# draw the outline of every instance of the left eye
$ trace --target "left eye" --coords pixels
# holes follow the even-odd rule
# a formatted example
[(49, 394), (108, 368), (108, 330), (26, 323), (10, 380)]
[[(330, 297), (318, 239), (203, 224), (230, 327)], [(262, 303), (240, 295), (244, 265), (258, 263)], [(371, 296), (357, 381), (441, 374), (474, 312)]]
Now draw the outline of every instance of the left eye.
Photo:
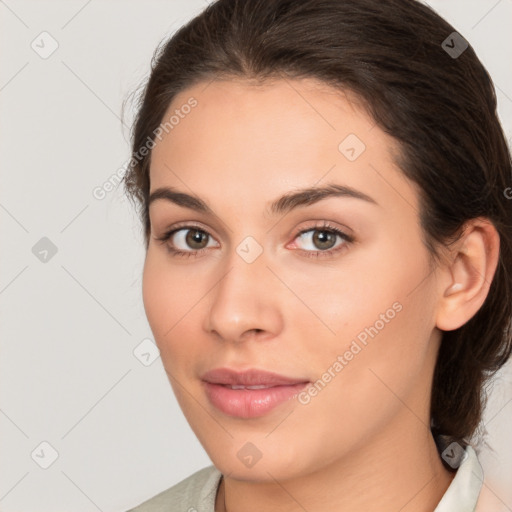
[[(318, 227), (302, 231), (296, 238), (296, 240), (302, 240), (305, 244), (304, 250), (309, 251), (317, 251), (324, 252), (334, 250), (341, 245), (351, 241), (350, 237), (341, 231), (334, 228), (318, 228)], [(336, 238), (341, 239), (340, 243), (336, 244)]]

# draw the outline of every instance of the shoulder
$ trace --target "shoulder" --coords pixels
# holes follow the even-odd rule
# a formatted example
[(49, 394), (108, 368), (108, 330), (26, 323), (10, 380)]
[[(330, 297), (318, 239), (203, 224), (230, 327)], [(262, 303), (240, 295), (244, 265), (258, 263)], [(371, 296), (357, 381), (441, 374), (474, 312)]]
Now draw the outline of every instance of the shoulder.
[(140, 504), (126, 512), (160, 512), (162, 511), (171, 512), (175, 511), (214, 512), (214, 504), (218, 486), (222, 475), (218, 469), (212, 465), (201, 469), (168, 489), (163, 491), (150, 499)]

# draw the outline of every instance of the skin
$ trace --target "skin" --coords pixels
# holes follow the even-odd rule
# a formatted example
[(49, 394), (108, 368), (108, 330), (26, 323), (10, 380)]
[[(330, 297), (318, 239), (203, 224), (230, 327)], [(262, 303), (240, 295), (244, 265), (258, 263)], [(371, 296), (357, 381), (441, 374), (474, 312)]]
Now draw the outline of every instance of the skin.
[[(442, 330), (457, 329), (476, 313), (485, 299), (496, 267), (499, 241), (495, 228), (485, 219), (475, 219), (439, 265), (431, 266), (418, 218), (418, 191), (392, 160), (399, 149), (396, 142), (376, 126), (354, 98), (311, 79), (277, 80), (259, 85), (239, 79), (199, 83), (176, 96), (164, 118), (193, 96), (199, 104), (152, 149), (150, 173), (151, 191), (167, 186), (200, 197), (214, 210), (212, 216), (160, 199), (150, 205), (151, 234), (143, 272), (143, 303), (170, 382), (188, 422), (216, 467), (224, 474), (216, 499), (216, 511), (374, 510), (400, 512), (433, 511), (454, 477), (442, 464), (428, 426), (432, 377)], [(397, 301), (402, 308), (306, 406), (293, 398), (261, 418), (241, 419), (222, 414), (208, 400), (199, 377), (207, 370), (220, 367), (263, 369), (313, 382), (319, 379), (365, 328), (371, 326)], [(349, 197), (331, 197), (285, 214), (271, 215), (269, 202), (296, 189), (329, 182), (350, 186), (374, 198), (376, 204)], [(353, 236), (352, 244), (335, 235), (330, 256), (306, 257), (322, 249), (311, 235), (323, 232), (323, 220)], [(178, 223), (192, 223), (211, 236), (201, 244), (187, 245), (184, 232), (163, 244), (156, 239)], [(367, 147), (355, 161), (349, 161), (337, 147), (350, 134), (355, 134)], [(254, 238), (264, 252), (249, 264), (235, 250), (248, 235)], [(261, 452), (261, 459), (250, 468), (243, 464), (236, 453), (249, 441)], [(171, 244), (187, 252), (207, 247), (202, 253), (185, 259), (167, 251)], [(302, 240), (297, 232), (318, 227)]]

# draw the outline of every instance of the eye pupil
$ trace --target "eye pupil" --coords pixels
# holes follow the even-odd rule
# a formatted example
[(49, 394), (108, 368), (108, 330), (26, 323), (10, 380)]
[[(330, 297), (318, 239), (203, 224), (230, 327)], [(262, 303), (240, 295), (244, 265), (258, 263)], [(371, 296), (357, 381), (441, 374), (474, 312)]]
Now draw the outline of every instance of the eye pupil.
[(329, 249), (335, 245), (336, 239), (336, 234), (328, 231), (323, 231), (317, 230), (313, 236), (313, 241), (318, 248), (323, 249)]

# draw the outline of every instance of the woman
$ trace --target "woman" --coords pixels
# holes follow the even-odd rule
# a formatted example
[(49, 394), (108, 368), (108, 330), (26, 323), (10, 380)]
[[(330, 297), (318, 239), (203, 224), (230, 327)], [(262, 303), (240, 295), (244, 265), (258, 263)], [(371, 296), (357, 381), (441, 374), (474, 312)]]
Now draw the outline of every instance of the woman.
[(510, 190), (511, 160), (496, 112), (496, 99), (490, 77), (462, 36), (428, 7), (411, 0), (218, 0), (182, 28), (158, 51), (134, 127), (132, 164), (124, 183), (139, 207), (147, 249), (143, 275), (143, 296), (146, 313), (170, 382), (186, 418), (214, 464), (138, 506), (133, 511), (182, 510), (212, 512), (295, 510), (463, 511), (488, 510), (481, 466), (470, 442), (483, 412), (483, 384), (511, 356), (512, 213), (506, 190)]

